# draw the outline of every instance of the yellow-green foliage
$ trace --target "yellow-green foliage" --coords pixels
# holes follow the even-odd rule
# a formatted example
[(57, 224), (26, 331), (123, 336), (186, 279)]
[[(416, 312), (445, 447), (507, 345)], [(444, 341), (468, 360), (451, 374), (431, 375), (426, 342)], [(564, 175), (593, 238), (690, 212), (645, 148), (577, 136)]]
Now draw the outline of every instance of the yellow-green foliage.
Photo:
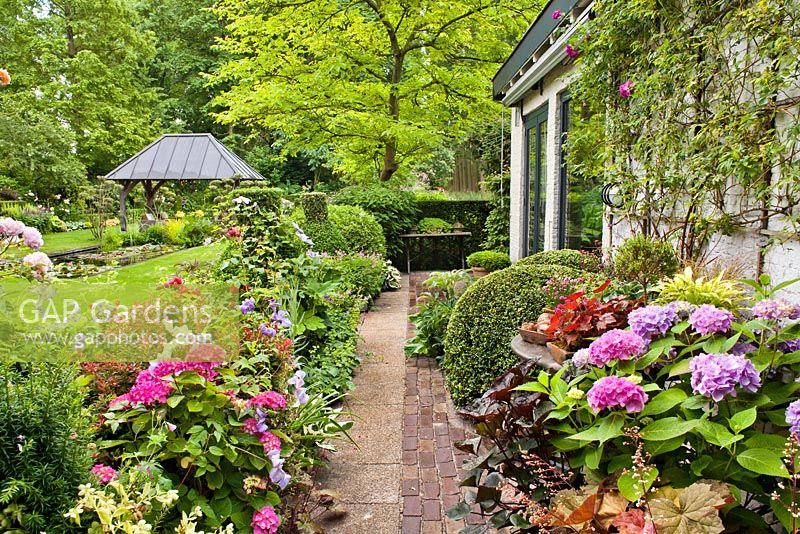
[(677, 300), (682, 300), (696, 305), (709, 304), (727, 309), (734, 310), (738, 307), (738, 303), (744, 295), (744, 288), (738, 281), (724, 278), (724, 271), (714, 277), (708, 278), (703, 276), (695, 277), (693, 270), (688, 266), (682, 273), (678, 273), (673, 277), (664, 281), (657, 286), (655, 291), (659, 293), (658, 302), (669, 302)]
[(179, 237), (184, 225), (183, 221), (178, 220), (174, 219), (169, 219), (163, 223), (165, 232), (165, 239), (168, 244), (178, 244), (180, 241)]

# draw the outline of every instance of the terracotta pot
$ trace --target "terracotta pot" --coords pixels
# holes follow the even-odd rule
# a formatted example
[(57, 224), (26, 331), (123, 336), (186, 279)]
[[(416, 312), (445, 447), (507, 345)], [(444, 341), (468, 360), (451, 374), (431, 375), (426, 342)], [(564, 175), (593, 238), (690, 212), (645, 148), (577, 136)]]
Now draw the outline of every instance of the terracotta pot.
[(563, 363), (567, 359), (573, 355), (574, 353), (560, 347), (554, 343), (548, 341), (547, 347), (553, 360), (559, 363)]
[(548, 338), (547, 334), (544, 333), (537, 330), (531, 330), (520, 327), (519, 329), (519, 333), (523, 340), (528, 343), (540, 345), (543, 345), (547, 343)]
[(473, 277), (478, 278), (483, 277), (489, 274), (489, 272), (487, 269), (479, 267), (472, 267), (471, 270)]

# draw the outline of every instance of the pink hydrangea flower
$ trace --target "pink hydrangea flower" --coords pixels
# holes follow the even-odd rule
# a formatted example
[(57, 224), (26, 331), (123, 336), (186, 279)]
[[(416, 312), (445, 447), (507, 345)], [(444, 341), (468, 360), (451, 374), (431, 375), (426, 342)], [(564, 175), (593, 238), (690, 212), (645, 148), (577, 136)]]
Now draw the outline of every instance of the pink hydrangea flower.
[(641, 412), (649, 397), (641, 386), (625, 378), (614, 376), (610, 376), (599, 379), (588, 392), (586, 398), (590, 407), (595, 413), (607, 408), (621, 407), (630, 413)]
[(95, 464), (91, 470), (92, 474), (96, 477), (99, 483), (104, 485), (109, 483), (117, 477), (117, 471), (113, 468), (109, 466), (102, 464)]
[(156, 362), (151, 365), (150, 369), (154, 376), (160, 377), (171, 376), (177, 376), (183, 372), (188, 371), (193, 371), (207, 380), (211, 381), (215, 380), (218, 374), (215, 368), (221, 365), (221, 362), (182, 362), (164, 361), (162, 362)]
[(275, 450), (280, 451), (281, 449), (281, 441), (279, 437), (268, 431), (263, 432), (258, 436), (263, 446), (265, 453), (268, 453)]
[(588, 362), (593, 365), (601, 367), (612, 361), (621, 360), (629, 360), (644, 353), (646, 349), (646, 343), (641, 337), (632, 332), (618, 329), (607, 331), (589, 345)]
[(765, 299), (758, 302), (752, 307), (753, 315), (757, 317), (774, 320), (785, 319), (795, 320), (800, 318), (800, 308), (793, 304), (782, 298)]
[(280, 520), (274, 510), (271, 506), (265, 506), (254, 513), (251, 523), (255, 534), (273, 534), (277, 531), (280, 524)]
[(632, 81), (629, 80), (619, 85), (619, 92), (620, 96), (624, 98), (628, 98), (632, 96), (633, 85), (634, 85)]
[(285, 398), (277, 392), (271, 391), (267, 391), (259, 394), (249, 400), (247, 405), (262, 407), (266, 406), (273, 409), (282, 409), (287, 406), (287, 402)]

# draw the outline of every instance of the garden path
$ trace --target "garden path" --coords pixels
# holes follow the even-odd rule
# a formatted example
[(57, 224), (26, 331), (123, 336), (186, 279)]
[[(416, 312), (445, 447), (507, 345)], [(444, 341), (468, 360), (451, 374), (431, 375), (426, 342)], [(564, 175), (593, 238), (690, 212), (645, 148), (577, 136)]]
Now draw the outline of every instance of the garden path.
[(415, 304), (418, 284), (427, 277), (420, 273), (413, 273), (411, 277), (403, 277), (401, 290), (383, 293), (369, 313), (365, 315), (359, 331), (362, 338), (360, 346), (363, 362), (356, 374), (354, 390), (345, 402), (345, 408), (354, 415), (353, 437), (359, 447), (346, 443), (338, 444), (339, 451), (332, 456), (329, 468), (317, 479), (321, 486), (337, 490), (348, 513), (341, 518), (327, 518), (321, 523), (328, 533), (368, 534), (455, 534), (464, 526), (463, 522), (450, 521), (443, 512), (459, 500), (459, 466), (466, 455), (455, 450), (453, 442), (464, 438), (465, 431), (448, 398), (442, 374), (434, 360), (425, 358), (405, 360), (403, 348), (409, 329), (407, 318), (410, 308)]

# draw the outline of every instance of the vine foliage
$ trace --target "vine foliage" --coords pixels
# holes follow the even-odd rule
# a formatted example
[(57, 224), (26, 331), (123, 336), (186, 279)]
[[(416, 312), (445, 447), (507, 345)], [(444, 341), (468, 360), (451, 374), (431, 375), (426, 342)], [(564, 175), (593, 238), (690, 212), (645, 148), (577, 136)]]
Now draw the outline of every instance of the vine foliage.
[(578, 51), (579, 73), (571, 89), (575, 102), (583, 106), (571, 132), (570, 163), (577, 174), (587, 179), (600, 177), (619, 185), (622, 201), (617, 222), (630, 224), (635, 232), (671, 239), (684, 259), (701, 258), (711, 237), (718, 233), (728, 235), (741, 230), (771, 230), (772, 243), (796, 234), (799, 214), (793, 208), (800, 199), (800, 161), (798, 157), (800, 134), (800, 63), (796, 62), (800, 37), (800, 6), (797, 2), (724, 0), (702, 2), (683, 0), (598, 0), (595, 4), (596, 16), (571, 43)]

